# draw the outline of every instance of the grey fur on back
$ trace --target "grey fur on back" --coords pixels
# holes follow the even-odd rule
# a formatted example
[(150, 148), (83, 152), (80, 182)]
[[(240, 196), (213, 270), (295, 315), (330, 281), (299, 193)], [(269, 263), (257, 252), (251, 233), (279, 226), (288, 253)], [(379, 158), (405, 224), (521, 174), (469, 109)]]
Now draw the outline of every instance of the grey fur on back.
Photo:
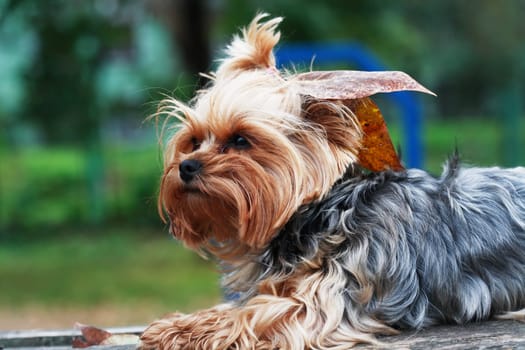
[[(256, 282), (272, 276), (283, 278), (292, 275), (306, 261), (321, 257), (325, 271), (337, 271), (346, 281), (344, 293), (348, 318), (350, 322), (361, 314), (367, 314), (392, 326), (416, 328), (435, 323), (450, 322), (462, 323), (467, 321), (487, 319), (493, 315), (525, 307), (525, 168), (506, 169), (494, 168), (461, 168), (456, 160), (450, 160), (440, 178), (435, 178), (420, 170), (347, 176), (339, 182), (325, 198), (301, 209), (271, 243), (267, 250), (257, 258), (258, 271), (243, 292), (246, 299), (257, 292), (253, 288)], [(373, 291), (369, 297), (363, 297), (365, 288)]]

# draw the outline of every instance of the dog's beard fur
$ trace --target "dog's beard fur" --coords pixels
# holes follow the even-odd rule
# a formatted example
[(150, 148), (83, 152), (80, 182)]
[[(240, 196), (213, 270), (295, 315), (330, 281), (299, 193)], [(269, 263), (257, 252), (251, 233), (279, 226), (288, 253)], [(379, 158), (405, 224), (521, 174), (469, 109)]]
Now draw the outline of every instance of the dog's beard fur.
[[(173, 234), (191, 248), (208, 252), (227, 262), (223, 285), (240, 296), (237, 301), (187, 315), (174, 314), (152, 324), (142, 336), (143, 348), (180, 349), (345, 349), (359, 342), (375, 342), (374, 334), (392, 334), (399, 328), (418, 328), (441, 322), (465, 322), (484, 319), (525, 306), (525, 169), (461, 169), (454, 160), (439, 180), (419, 170), (363, 175), (355, 165), (363, 131), (343, 101), (318, 100), (301, 95), (292, 80), (276, 71), (272, 50), (279, 37), (275, 30), (278, 18), (261, 24), (258, 16), (245, 32), (243, 38), (236, 37), (210, 85), (188, 105), (168, 98), (158, 112), (178, 119), (180, 126), (167, 144), (158, 210), (170, 220)], [(202, 170), (190, 181), (181, 180), (179, 165), (189, 159), (202, 163)], [(240, 148), (232, 140), (239, 135), (248, 141)], [(512, 318), (524, 318), (524, 311), (506, 315)]]

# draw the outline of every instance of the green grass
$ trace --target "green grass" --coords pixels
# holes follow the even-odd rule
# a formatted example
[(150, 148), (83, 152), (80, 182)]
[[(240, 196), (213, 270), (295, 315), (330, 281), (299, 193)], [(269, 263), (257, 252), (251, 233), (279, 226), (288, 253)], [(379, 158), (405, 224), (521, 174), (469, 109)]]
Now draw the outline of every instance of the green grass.
[(121, 305), (148, 304), (165, 305), (167, 310), (172, 309), (189, 310), (204, 304), (211, 304), (219, 298), (218, 274), (214, 264), (206, 261), (181, 246), (161, 231), (142, 232), (139, 234), (120, 229), (98, 232), (92, 236), (71, 232), (69, 236), (44, 240), (2, 244), (0, 248), (0, 274), (2, 281), (2, 287), (0, 293), (0, 307), (22, 307), (26, 305), (44, 305), (50, 307), (87, 307), (96, 305), (117, 304)]

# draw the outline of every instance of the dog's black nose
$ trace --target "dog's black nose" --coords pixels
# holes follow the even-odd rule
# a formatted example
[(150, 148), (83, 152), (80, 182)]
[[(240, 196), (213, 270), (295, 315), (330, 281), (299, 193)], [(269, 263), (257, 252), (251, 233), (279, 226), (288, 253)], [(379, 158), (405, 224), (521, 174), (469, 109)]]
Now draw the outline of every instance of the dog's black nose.
[(202, 163), (200, 161), (193, 159), (188, 159), (183, 161), (182, 161), (179, 166), (179, 171), (181, 179), (185, 182), (189, 182), (195, 178), (201, 171), (202, 167)]

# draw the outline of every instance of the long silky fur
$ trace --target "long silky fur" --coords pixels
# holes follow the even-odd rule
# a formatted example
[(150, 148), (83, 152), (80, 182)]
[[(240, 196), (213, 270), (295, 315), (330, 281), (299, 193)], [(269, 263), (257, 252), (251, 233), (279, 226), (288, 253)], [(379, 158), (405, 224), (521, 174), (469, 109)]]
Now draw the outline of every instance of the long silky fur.
[[(455, 159), (448, 163), (441, 178), (435, 178), (420, 170), (410, 170), (400, 173), (388, 172), (348, 177), (335, 186), (323, 200), (300, 209), (252, 266), (254, 270), (242, 276), (251, 276), (255, 280), (239, 286), (233, 283), (231, 287), (243, 293), (244, 299), (249, 299), (256, 291), (250, 287), (266, 279), (286, 280), (312, 261), (318, 261), (318, 268), (328, 276), (334, 270), (339, 272), (336, 278), (345, 282), (342, 295), (347, 313), (340, 321), (356, 327), (360, 322), (360, 317), (367, 316), (397, 328), (418, 328), (442, 322), (462, 323), (487, 319), (495, 315), (525, 307), (525, 168), (506, 169), (494, 168), (461, 168)], [(235, 280), (234, 273), (225, 279)]]
[[(276, 71), (272, 49), (279, 37), (276, 28), (279, 18), (261, 24), (259, 15), (240, 37), (235, 38), (211, 85), (200, 93), (189, 105), (169, 98), (158, 111), (181, 121), (180, 129), (168, 142), (159, 198), (160, 211), (170, 222), (172, 233), (192, 249), (209, 252), (225, 263), (224, 288), (240, 296), (237, 300), (190, 314), (175, 313), (151, 324), (141, 337), (143, 349), (256, 349), (265, 350), (346, 349), (358, 343), (376, 343), (376, 334), (393, 334), (404, 328), (418, 329), (436, 323), (463, 323), (497, 317), (523, 320), (525, 303), (525, 168), (506, 169), (461, 167), (456, 156), (449, 161), (441, 177), (436, 178), (421, 170), (409, 170), (398, 172), (364, 173), (355, 165), (363, 134), (354, 116), (341, 101), (316, 100), (300, 94), (292, 82)], [(181, 180), (178, 166), (186, 159), (198, 160), (204, 169), (190, 184)], [(251, 147), (244, 149), (228, 149), (228, 140), (239, 134), (249, 139)]]

